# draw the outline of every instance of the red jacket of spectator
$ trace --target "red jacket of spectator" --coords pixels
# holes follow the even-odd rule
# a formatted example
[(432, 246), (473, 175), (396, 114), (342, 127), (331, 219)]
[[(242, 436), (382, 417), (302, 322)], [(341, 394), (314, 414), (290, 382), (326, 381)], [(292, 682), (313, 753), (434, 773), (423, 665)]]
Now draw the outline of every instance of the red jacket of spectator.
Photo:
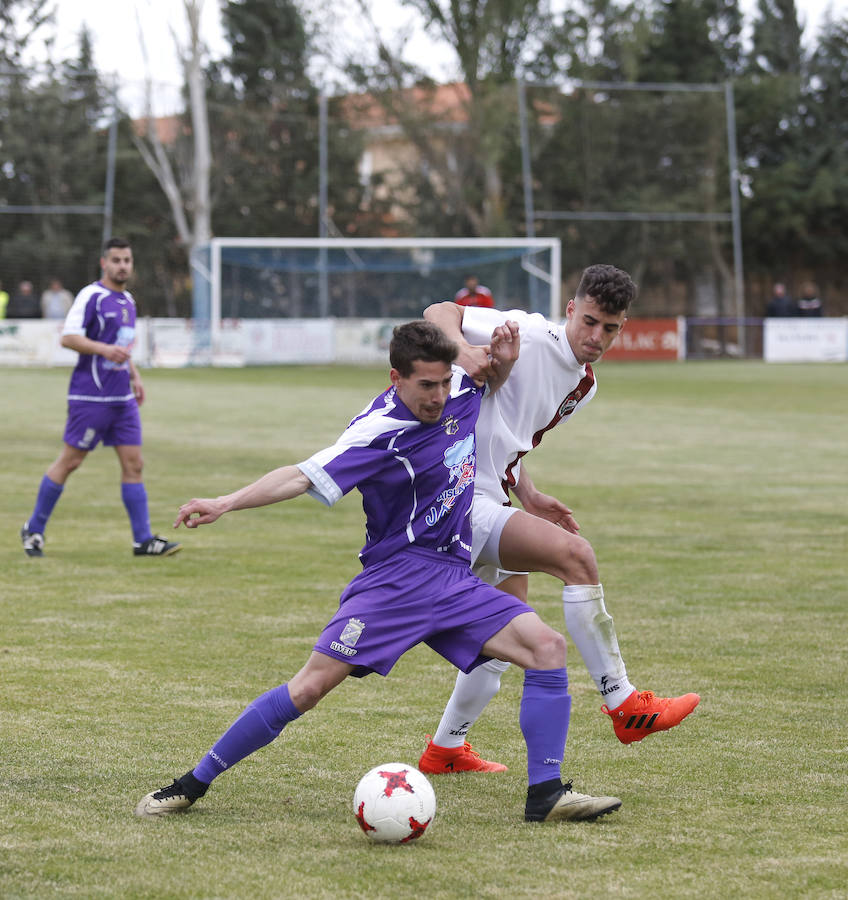
[(466, 287), (457, 292), (454, 298), (454, 302), (462, 306), (472, 306), (490, 308), (494, 308), (494, 300), (491, 292), (487, 287), (478, 284), (474, 289)]

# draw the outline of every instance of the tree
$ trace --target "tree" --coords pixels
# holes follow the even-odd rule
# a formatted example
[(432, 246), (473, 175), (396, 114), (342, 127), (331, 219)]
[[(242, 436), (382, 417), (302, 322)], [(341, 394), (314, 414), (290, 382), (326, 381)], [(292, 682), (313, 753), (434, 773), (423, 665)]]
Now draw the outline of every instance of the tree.
[[(185, 140), (179, 140), (167, 148), (160, 134), (152, 105), (152, 86), (148, 78), (146, 127), (144, 135), (134, 135), (136, 148), (155, 177), (167, 199), (179, 239), (190, 257), (197, 246), (207, 242), (212, 236), (211, 224), (210, 175), (212, 162), (204, 66), (205, 49), (200, 36), (200, 22), (203, 0), (182, 0), (189, 31), (188, 44), (178, 50), (183, 68), (188, 105), (189, 134), (191, 147), (188, 153)], [(181, 164), (178, 168), (174, 156), (181, 152)]]
[[(814, 277), (845, 285), (845, 261), (848, 256), (848, 235), (845, 228), (845, 212), (848, 207), (848, 122), (844, 113), (848, 106), (848, 15), (839, 20), (826, 17), (822, 27), (818, 44), (810, 59), (808, 88), (805, 95), (802, 144), (799, 154), (809, 187), (803, 196), (806, 215), (806, 226), (799, 237), (805, 254), (805, 262)], [(839, 309), (829, 303), (828, 315), (839, 314)], [(842, 314), (848, 313), (848, 299), (844, 299), (841, 309)]]
[[(0, 215), (0, 242), (3, 252), (3, 275), (10, 283), (26, 278), (42, 289), (50, 277), (60, 277), (69, 287), (78, 288), (96, 274), (92, 261), (97, 259), (103, 221), (96, 213), (80, 211), (80, 207), (98, 208), (103, 202), (106, 173), (106, 138), (103, 126), (104, 103), (99, 79), (93, 68), (90, 35), (82, 30), (77, 59), (19, 71), (12, 70), (0, 82), (3, 112), (0, 118), (0, 166), (4, 175), (0, 180), (0, 202), (4, 207), (17, 206), (31, 209), (26, 213)], [(5, 49), (7, 60), (37, 48), (16, 37), (13, 50)], [(49, 17), (41, 18), (41, 25), (49, 25)], [(41, 40), (29, 32), (30, 41)], [(47, 34), (45, 47), (51, 43)]]
[(365, 0), (359, 0), (364, 15), (372, 21), (377, 59), (351, 62), (347, 69), (358, 85), (369, 92), (364, 101), (379, 103), (388, 122), (398, 124), (415, 151), (415, 161), (405, 167), (399, 179), (409, 194), (409, 218), (419, 223), (427, 221), (427, 229), (444, 234), (491, 236), (514, 234), (515, 215), (521, 212), (521, 200), (515, 78), (533, 73), (550, 73), (554, 57), (552, 17), (548, 3), (525, 0), (463, 0), (449, 3), (436, 0), (406, 0), (405, 5), (418, 10), (428, 31), (452, 48), (463, 83), (441, 90), (391, 48), (377, 29)]

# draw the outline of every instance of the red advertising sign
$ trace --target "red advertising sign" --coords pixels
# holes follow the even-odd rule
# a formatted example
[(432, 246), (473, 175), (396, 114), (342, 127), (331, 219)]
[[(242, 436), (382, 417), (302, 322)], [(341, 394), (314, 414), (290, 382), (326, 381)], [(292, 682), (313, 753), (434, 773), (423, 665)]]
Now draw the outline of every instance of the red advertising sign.
[(677, 318), (645, 319), (632, 318), (627, 320), (624, 328), (616, 340), (603, 356), (603, 360), (676, 360), (683, 357), (682, 349), (685, 337), (682, 324)]

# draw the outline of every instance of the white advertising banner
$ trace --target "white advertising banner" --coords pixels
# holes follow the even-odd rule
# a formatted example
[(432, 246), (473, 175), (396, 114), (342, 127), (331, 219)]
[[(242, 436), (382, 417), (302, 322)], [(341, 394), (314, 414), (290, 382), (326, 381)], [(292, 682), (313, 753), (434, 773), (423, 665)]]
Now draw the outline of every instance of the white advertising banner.
[(77, 354), (61, 346), (60, 341), (63, 322), (59, 320), (0, 320), (0, 366), (48, 366), (75, 365), (77, 358)]
[(241, 319), (236, 326), (241, 335), (241, 347), (246, 365), (265, 364), (309, 364), (334, 362), (334, 333), (333, 320), (325, 319)]
[(764, 359), (769, 362), (848, 362), (848, 318), (770, 318), (764, 320), (763, 353)]
[(335, 324), (335, 361), (340, 363), (388, 365), (389, 345), (394, 327), (406, 320), (400, 319), (336, 319)]

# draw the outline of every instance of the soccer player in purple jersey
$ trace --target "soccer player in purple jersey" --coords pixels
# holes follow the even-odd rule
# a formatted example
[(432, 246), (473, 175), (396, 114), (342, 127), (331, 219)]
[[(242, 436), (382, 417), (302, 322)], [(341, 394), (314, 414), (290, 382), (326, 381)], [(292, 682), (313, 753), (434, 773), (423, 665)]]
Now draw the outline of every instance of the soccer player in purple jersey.
[[(560, 774), (569, 716), (564, 638), (544, 624), (527, 604), (488, 585), (470, 572), (470, 512), (476, 458), (474, 428), (486, 387), (452, 364), (459, 350), (438, 327), (423, 321), (396, 327), (390, 346), (391, 386), (355, 418), (334, 445), (295, 465), (275, 469), (251, 485), (216, 499), (195, 499), (181, 506), (174, 527), (211, 524), (224, 513), (284, 501), (306, 493), (330, 506), (356, 486), (362, 495), (367, 522), (365, 545), (360, 554), (364, 570), (343, 590), (338, 611), (321, 634), (304, 666), (287, 682), (255, 698), (196, 766), (170, 785), (145, 795), (135, 809), (137, 816), (154, 816), (183, 811), (204, 795), (213, 779), (253, 752), (275, 739), (286, 725), (308, 711), (349, 675), (387, 674), (404, 653), (422, 641), (463, 671), (470, 671), (490, 658), (512, 661), (526, 670), (519, 722), (527, 746), (529, 783), (525, 812), (526, 821), (589, 820), (616, 810), (621, 800), (577, 794)], [(487, 387), (492, 390), (505, 378), (519, 351), (516, 323), (506, 322), (493, 332), (489, 348), (495, 369)]]
[(133, 554), (140, 556), (168, 556), (178, 551), (181, 544), (168, 541), (152, 533), (149, 520), (147, 495), (143, 479), (142, 437), (139, 407), (144, 401), (143, 382), (130, 356), (135, 336), (136, 308), (132, 295), (125, 288), (133, 270), (133, 257), (129, 242), (114, 237), (106, 243), (101, 260), (102, 278), (79, 291), (64, 322), (61, 344), (77, 352), (80, 356), (71, 376), (68, 394), (68, 413), (61, 452), (42, 477), (33, 511), (20, 531), (25, 553), (32, 557), (43, 557), (46, 525), (68, 479), (100, 441), (115, 448), (121, 468), (121, 496), (129, 517), (133, 536)]

